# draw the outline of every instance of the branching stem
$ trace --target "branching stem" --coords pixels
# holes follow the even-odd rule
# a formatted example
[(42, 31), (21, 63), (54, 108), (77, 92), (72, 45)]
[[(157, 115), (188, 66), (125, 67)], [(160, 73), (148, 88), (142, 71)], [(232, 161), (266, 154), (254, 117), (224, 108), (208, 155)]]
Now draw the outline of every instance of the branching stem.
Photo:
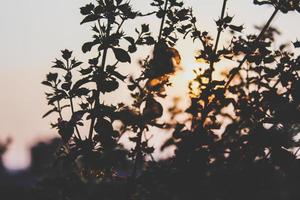
[[(93, 133), (95, 121), (96, 120), (95, 111), (99, 110), (100, 106), (100, 80), (97, 81), (97, 86), (95, 104), (93, 109), (92, 110), (94, 113), (90, 113), (92, 114), (91, 119), (91, 123), (89, 133), (89, 139), (92, 139), (93, 135)], [(101, 67), (101, 71), (105, 71), (106, 57), (107, 57), (108, 47), (104, 47), (106, 48), (103, 51), (103, 53)], [(106, 37), (108, 37), (110, 34), (111, 28), (111, 24), (110, 20), (108, 20), (107, 25), (106, 33)]]
[(276, 8), (267, 22), (258, 36), (253, 42), (251, 46), (250, 47), (249, 46), (250, 50), (244, 57), (240, 62), (240, 63), (236, 69), (230, 76), (225, 86), (225, 91), (228, 88), (231, 82), (238, 73), (243, 65), (247, 60), (250, 54), (257, 49), (256, 44), (262, 38), (264, 34), (271, 24), (271, 23), (274, 19), (279, 10), (279, 8)]
[(161, 21), (160, 30), (159, 32), (158, 41), (160, 41), (162, 36), (163, 29), (165, 21), (165, 18), (167, 10), (168, 2), (170, 0), (166, 0), (164, 7), (164, 13)]

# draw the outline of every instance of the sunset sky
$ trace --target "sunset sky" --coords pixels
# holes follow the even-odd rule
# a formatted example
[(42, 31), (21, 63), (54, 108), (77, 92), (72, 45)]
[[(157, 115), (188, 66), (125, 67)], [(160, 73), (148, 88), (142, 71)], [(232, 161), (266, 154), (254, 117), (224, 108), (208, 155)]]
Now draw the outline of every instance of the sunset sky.
[[(89, 58), (89, 54), (85, 55), (80, 51), (83, 43), (90, 40), (91, 36), (90, 25), (79, 25), (82, 18), (78, 8), (90, 1), (83, 0), (10, 0), (1, 2), (0, 13), (0, 87), (1, 91), (0, 102), (0, 142), (10, 135), (14, 141), (5, 157), (5, 165), (12, 169), (25, 168), (29, 163), (29, 155), (26, 149), (36, 141), (56, 136), (55, 130), (50, 130), (50, 123), (55, 117), (45, 119), (41, 117), (47, 110), (47, 105), (44, 94), (45, 87), (40, 84), (49, 70), (54, 58), (60, 56), (60, 50), (67, 48), (74, 51), (74, 55), (80, 60), (85, 61)], [(257, 33), (253, 26), (264, 24), (272, 12), (272, 8), (265, 6), (254, 6), (251, 0), (229, 0), (227, 12), (234, 17), (236, 24), (243, 24), (246, 28), (245, 32)], [(208, 30), (213, 37), (216, 32), (214, 20), (220, 15), (222, 0), (184, 0), (188, 6), (192, 6), (199, 21), (199, 29)], [(287, 15), (279, 14), (272, 25), (283, 33), (277, 43), (294, 41), (300, 38), (300, 14), (293, 13)], [(189, 66), (193, 64), (193, 55), (198, 45), (187, 42), (180, 42), (177, 47), (182, 55), (184, 64)], [(130, 0), (133, 7), (144, 12), (151, 11), (150, 0)], [(148, 19), (153, 31), (153, 37), (158, 31), (158, 21), (153, 21), (150, 16)], [(125, 27), (125, 31), (132, 33), (135, 27), (131, 25)], [(142, 58), (147, 56), (141, 52), (135, 58)], [(139, 19), (134, 25), (137, 25), (146, 21)], [(187, 66), (184, 71), (192, 71)], [(226, 41), (226, 35), (221, 40)]]

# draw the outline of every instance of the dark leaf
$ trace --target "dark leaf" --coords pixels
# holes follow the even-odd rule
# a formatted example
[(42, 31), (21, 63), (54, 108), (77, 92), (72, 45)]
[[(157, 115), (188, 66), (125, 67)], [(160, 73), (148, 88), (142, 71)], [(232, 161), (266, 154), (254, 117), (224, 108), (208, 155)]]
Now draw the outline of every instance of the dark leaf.
[(148, 32), (149, 32), (149, 24), (142, 24), (142, 31), (143, 33)]
[(71, 58), (72, 54), (72, 51), (70, 51), (66, 49), (61, 51), (62, 52), (62, 56), (66, 61)]
[(82, 20), (83, 21), (79, 24), (84, 24), (85, 23), (94, 21), (100, 18), (98, 16), (94, 14), (91, 14), (87, 16)]
[(92, 48), (95, 44), (95, 42), (87, 42), (83, 44), (82, 49), (83, 53), (85, 53), (91, 51)]
[(64, 64), (61, 60), (56, 59), (55, 63), (54, 61), (55, 65), (53, 66), (51, 67), (53, 68), (57, 68), (61, 69), (66, 70), (66, 68)]
[(243, 25), (239, 26), (231, 25), (229, 25), (230, 29), (231, 29), (238, 32), (242, 32), (243, 28), (244, 29)]
[(77, 67), (81, 65), (82, 64), (84, 63), (82, 62), (74, 62), (71, 67), (72, 69)]
[(54, 112), (58, 112), (58, 109), (56, 107), (54, 108), (51, 110), (50, 110), (41, 117), (44, 118), (48, 116), (49, 115)]
[(113, 132), (113, 128), (111, 123), (107, 120), (102, 118), (98, 118), (94, 128), (97, 134), (109, 135)]
[(61, 86), (61, 88), (67, 91), (69, 91), (72, 83), (70, 82), (66, 82), (65, 84), (64, 82)]
[(47, 81), (43, 81), (42, 84), (50, 87), (53, 87), (51, 83)]
[(294, 47), (296, 48), (300, 48), (300, 41), (297, 40), (297, 41), (293, 43)]
[(87, 15), (91, 14), (92, 10), (94, 9), (94, 5), (91, 3), (89, 4), (88, 4), (85, 6), (80, 8), (80, 11), (82, 15)]
[(47, 74), (46, 79), (47, 77), (47, 81), (52, 82), (56, 82), (58, 75), (58, 73), (53, 73), (49, 72), (51, 73)]
[(128, 53), (124, 50), (120, 48), (112, 48), (114, 53), (117, 60), (121, 62), (127, 62), (131, 63), (131, 59)]
[(130, 37), (126, 36), (128, 37), (124, 37), (124, 39), (126, 39), (130, 44), (134, 44), (135, 42), (134, 38)]

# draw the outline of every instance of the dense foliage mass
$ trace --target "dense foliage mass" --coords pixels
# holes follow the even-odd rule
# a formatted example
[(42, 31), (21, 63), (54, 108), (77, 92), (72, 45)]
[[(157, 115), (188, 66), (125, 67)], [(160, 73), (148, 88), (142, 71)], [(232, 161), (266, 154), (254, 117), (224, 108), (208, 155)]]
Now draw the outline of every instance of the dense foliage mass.
[[(299, 199), (300, 171), (300, 163), (297, 156), (300, 145), (296, 138), (300, 128), (299, 92), (300, 86), (299, 72), (300, 68), (300, 56), (293, 54), (291, 45), (285, 44), (275, 47), (274, 42), (279, 31), (270, 26), (277, 13), (300, 12), (300, 0), (270, 0), (264, 1), (254, 0), (254, 4), (271, 6), (275, 8), (263, 27), (256, 27), (260, 31), (259, 35), (243, 33), (244, 26), (234, 24), (234, 17), (226, 12), (227, 0), (223, 1), (220, 18), (216, 20), (217, 34), (215, 39), (206, 31), (200, 29), (193, 11), (198, 7), (186, 8), (181, 0), (152, 0), (151, 5), (155, 9), (147, 14), (135, 11), (127, 0), (96, 0), (82, 7), (80, 11), (83, 16), (82, 24), (88, 23), (92, 25), (93, 39), (82, 46), (83, 53), (96, 52), (86, 65), (72, 57), (72, 50), (62, 50), (62, 59), (56, 59), (51, 71), (42, 83), (48, 87), (46, 94), (51, 110), (44, 115), (57, 114), (57, 121), (51, 125), (57, 129), (62, 141), (53, 166), (35, 186), (32, 198), (41, 199), (153, 199), (198, 199), (217, 200), (252, 199)], [(195, 58), (201, 66), (195, 70), (195, 79), (191, 81), (189, 89), (190, 107), (179, 113), (177, 107), (167, 110), (162, 102), (167, 95), (166, 88), (172, 86), (170, 79), (181, 67), (180, 49), (176, 49), (176, 43), (182, 40), (190, 40), (199, 45), (198, 53)], [(172, 132), (171, 136), (161, 147), (161, 151), (171, 146), (175, 147), (174, 156), (164, 160), (156, 161), (152, 154), (156, 149), (149, 144), (148, 134), (156, 135), (155, 131)], [(140, 61), (139, 76), (126, 76), (120, 72), (119, 67), (125, 63), (131, 63), (132, 55), (144, 53), (141, 48), (152, 49), (152, 53)], [(159, 30), (151, 30), (149, 24), (143, 24), (139, 27), (130, 27), (135, 31), (135, 35), (128, 35), (124, 30), (125, 25), (152, 15), (160, 20)], [(125, 84), (133, 100), (129, 105), (127, 100), (112, 106), (105, 96), (110, 93), (124, 93), (119, 87)], [(131, 149), (124, 148), (120, 140), (125, 134), (135, 146)], [(189, 116), (184, 121), (166, 120), (163, 116), (166, 112), (174, 119), (181, 115)], [(227, 38), (227, 44), (219, 44), (222, 32)], [(225, 67), (228, 62), (237, 64), (232, 68)], [(293, 43), (295, 48), (300, 47), (299, 40)], [(216, 69), (223, 65), (223, 72)]]

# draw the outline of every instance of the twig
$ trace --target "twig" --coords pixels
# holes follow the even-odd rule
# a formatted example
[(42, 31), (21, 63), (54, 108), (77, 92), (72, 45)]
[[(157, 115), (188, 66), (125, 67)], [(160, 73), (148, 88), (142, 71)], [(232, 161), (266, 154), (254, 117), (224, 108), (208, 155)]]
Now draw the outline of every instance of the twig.
[(166, 0), (164, 8), (164, 15), (163, 15), (160, 27), (160, 33), (159, 31), (158, 41), (160, 41), (162, 36), (163, 29), (165, 20), (165, 16), (166, 16), (168, 1), (170, 0)]
[(261, 39), (265, 32), (269, 27), (274, 18), (278, 12), (279, 10), (279, 8), (276, 8), (267, 22), (262, 30), (258, 36), (254, 41), (250, 48), (251, 51), (246, 54), (242, 60), (239, 65), (233, 73), (229, 78), (225, 86), (225, 90), (227, 90), (228, 87), (231, 82), (235, 76), (240, 70), (242, 66), (248, 58), (251, 53), (257, 49), (257, 47), (255, 47), (257, 42)]
[(138, 162), (141, 157), (141, 147), (142, 135), (144, 130), (145, 129), (141, 128), (139, 133), (138, 133), (136, 146), (134, 150), (135, 154), (134, 163), (134, 165), (131, 177), (134, 179), (136, 176), (138, 164)]

